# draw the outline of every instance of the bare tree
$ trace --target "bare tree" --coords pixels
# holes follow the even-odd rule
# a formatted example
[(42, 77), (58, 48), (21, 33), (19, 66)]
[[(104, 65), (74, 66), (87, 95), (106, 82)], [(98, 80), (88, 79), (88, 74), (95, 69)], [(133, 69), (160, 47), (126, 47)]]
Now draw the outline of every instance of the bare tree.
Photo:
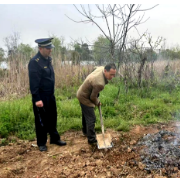
[(9, 62), (9, 66), (12, 72), (12, 74), (17, 75), (20, 71), (20, 66), (23, 59), (22, 58), (20, 53), (18, 53), (18, 47), (20, 43), (20, 34), (17, 32), (13, 32), (12, 35), (9, 36), (4, 38), (4, 42), (7, 49), (8, 58), (7, 56), (6, 61)]
[[(138, 17), (136, 13), (142, 12), (146, 12), (144, 11), (150, 10), (157, 6), (157, 5), (147, 9), (141, 9), (141, 5), (129, 4), (121, 5), (113, 4), (115, 5), (108, 4), (110, 5), (96, 5), (97, 10), (101, 14), (97, 15), (92, 14), (92, 10), (89, 5), (86, 7), (82, 5), (80, 5), (79, 9), (75, 4), (74, 6), (79, 13), (85, 18), (84, 20), (76, 21), (71, 18), (67, 17), (77, 23), (92, 23), (96, 25), (105, 37), (109, 40), (110, 44), (109, 49), (111, 56), (111, 60), (116, 63), (115, 53), (115, 49), (119, 49), (119, 53), (118, 62), (117, 60), (118, 64), (122, 58), (121, 54), (126, 43), (127, 36), (130, 29), (135, 28), (137, 29), (137, 26), (147, 20), (143, 21), (144, 15), (144, 14)], [(103, 29), (99, 23), (98, 24), (98, 19), (103, 19), (105, 22), (107, 29)]]
[(145, 37), (148, 42), (148, 43), (150, 47), (149, 49), (150, 53), (151, 68), (151, 83), (153, 81), (154, 75), (154, 70), (153, 66), (156, 59), (153, 57), (153, 53), (155, 49), (159, 46), (160, 46), (161, 42), (163, 41), (163, 37), (161, 37), (159, 36), (154, 42), (153, 44), (153, 42), (152, 35), (151, 37), (150, 33), (145, 36)]
[[(144, 33), (141, 37), (140, 39), (132, 41), (131, 46), (129, 49), (132, 53), (137, 55), (137, 61), (139, 58), (139, 62), (140, 64), (138, 70), (138, 87), (141, 88), (142, 76), (142, 74), (144, 67), (145, 64), (148, 60), (151, 64), (150, 78), (152, 83), (154, 76), (153, 65), (156, 59), (153, 55), (155, 54), (155, 51), (158, 46), (160, 46), (161, 43), (163, 38), (161, 37), (159, 37), (153, 42), (152, 36), (148, 33)], [(143, 42), (142, 38), (142, 36), (145, 40)]]
[(20, 39), (20, 34), (17, 32), (13, 32), (13, 34), (9, 36), (4, 38), (4, 42), (7, 49), (8, 55), (10, 55), (16, 53), (16, 51), (17, 51)]

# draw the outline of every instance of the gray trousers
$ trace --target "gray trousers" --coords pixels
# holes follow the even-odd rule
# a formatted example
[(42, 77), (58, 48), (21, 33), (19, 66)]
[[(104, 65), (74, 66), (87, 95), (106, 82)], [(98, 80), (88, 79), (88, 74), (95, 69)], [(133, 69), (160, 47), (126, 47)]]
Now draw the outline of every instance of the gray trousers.
[(82, 111), (82, 127), (83, 127), (82, 129), (83, 133), (87, 135), (88, 141), (91, 142), (95, 140), (96, 140), (95, 127), (96, 115), (95, 117), (94, 109), (93, 107), (89, 107), (80, 103)]

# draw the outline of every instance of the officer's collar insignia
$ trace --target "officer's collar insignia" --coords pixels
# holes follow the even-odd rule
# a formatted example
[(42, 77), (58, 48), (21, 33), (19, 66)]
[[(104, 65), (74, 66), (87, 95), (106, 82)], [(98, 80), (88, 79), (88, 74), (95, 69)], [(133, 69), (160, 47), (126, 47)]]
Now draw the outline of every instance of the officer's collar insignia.
[(47, 68), (47, 66), (44, 66), (44, 68)]
[(39, 58), (37, 58), (36, 60), (38, 63), (39, 59)]

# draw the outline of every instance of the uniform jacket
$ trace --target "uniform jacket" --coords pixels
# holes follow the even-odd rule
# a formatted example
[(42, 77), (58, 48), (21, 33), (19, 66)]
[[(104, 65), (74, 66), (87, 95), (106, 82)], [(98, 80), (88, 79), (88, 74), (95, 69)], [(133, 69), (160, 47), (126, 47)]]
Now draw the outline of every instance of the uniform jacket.
[(48, 57), (48, 59), (46, 59), (42, 56), (40, 52), (38, 52), (30, 61), (28, 65), (29, 77), (30, 89), (32, 96), (33, 100), (36, 102), (41, 100), (41, 93), (52, 94), (54, 93), (54, 86), (55, 82), (54, 71), (51, 62), (52, 61), (51, 57)]
[(103, 90), (105, 85), (108, 83), (107, 79), (105, 78), (104, 71), (104, 67), (102, 66), (96, 69), (90, 74), (87, 77), (83, 83), (79, 88), (77, 92), (77, 97), (80, 102), (81, 103), (89, 107), (95, 107), (99, 102), (98, 96), (99, 92)]

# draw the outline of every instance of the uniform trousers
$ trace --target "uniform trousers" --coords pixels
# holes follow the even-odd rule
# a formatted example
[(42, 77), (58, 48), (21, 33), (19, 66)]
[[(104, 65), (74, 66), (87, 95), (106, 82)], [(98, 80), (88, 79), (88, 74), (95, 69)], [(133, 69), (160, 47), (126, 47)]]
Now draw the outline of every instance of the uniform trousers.
[(47, 133), (51, 134), (50, 135), (50, 142), (55, 142), (59, 140), (60, 140), (60, 138), (59, 133), (58, 133), (56, 128), (57, 124), (57, 111), (56, 102), (54, 94), (51, 94), (41, 93), (40, 96), (44, 106), (40, 108), (38, 108), (33, 100), (33, 108), (35, 119), (35, 126), (36, 130), (37, 144), (38, 146), (42, 146), (46, 144), (47, 140)]

